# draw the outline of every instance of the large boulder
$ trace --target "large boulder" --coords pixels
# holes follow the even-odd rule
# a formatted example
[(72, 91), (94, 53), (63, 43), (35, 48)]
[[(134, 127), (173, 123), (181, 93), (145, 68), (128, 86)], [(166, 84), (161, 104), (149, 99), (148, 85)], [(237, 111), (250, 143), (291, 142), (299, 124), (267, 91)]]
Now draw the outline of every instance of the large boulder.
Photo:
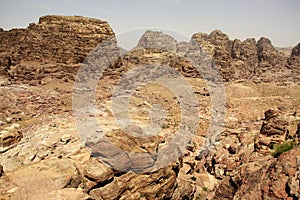
[(270, 155), (270, 151), (274, 146), (284, 142), (286, 138), (286, 136), (288, 132), (288, 124), (289, 124), (287, 120), (283, 119), (282, 115), (279, 110), (272, 109), (265, 111), (265, 118), (262, 125), (260, 132), (255, 139), (255, 143), (254, 145), (255, 151), (268, 155)]

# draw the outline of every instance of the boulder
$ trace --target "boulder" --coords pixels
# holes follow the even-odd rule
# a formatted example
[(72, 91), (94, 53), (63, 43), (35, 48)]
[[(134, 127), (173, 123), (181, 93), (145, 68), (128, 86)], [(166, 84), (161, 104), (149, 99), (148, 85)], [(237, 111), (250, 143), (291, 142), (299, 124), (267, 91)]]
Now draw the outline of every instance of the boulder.
[(279, 144), (285, 141), (287, 133), (288, 133), (288, 122), (285, 118), (284, 120), (283, 114), (281, 114), (279, 110), (270, 109), (265, 112), (265, 118), (263, 122), (262, 126), (260, 130), (260, 134), (257, 135), (255, 139), (254, 150), (256, 151), (267, 155), (270, 154), (270, 150), (273, 149), (274, 146)]
[(104, 164), (94, 159), (89, 160), (89, 161), (85, 167), (83, 172), (85, 176), (86, 177), (91, 180), (98, 183), (103, 183), (103, 182), (111, 180), (113, 178), (114, 174), (111, 168)]

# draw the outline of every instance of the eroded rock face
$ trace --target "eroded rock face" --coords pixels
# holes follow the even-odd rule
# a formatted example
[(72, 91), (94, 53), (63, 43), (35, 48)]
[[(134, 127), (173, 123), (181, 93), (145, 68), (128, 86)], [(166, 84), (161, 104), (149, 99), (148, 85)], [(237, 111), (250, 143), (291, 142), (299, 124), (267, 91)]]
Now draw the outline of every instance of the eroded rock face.
[(5, 147), (13, 144), (18, 142), (22, 138), (22, 134), (20, 130), (20, 125), (18, 124), (11, 124), (11, 125), (6, 127), (1, 131), (0, 132), (0, 145), (1, 147)]
[(177, 185), (176, 180), (176, 174), (169, 168), (165, 168), (167, 169), (162, 169), (149, 175), (143, 174), (145, 175), (137, 175), (130, 172), (123, 175), (119, 177), (115, 177), (113, 181), (102, 187), (94, 189), (90, 191), (90, 196), (95, 199), (138, 199), (142, 198), (151, 199), (162, 199), (171, 198)]
[(137, 45), (137, 47), (143, 48), (147, 49), (148, 48), (156, 49), (173, 52), (176, 52), (176, 42), (174, 38), (170, 36), (166, 35), (161, 32), (157, 31), (146, 31), (142, 36), (139, 41)]
[(272, 65), (277, 64), (276, 59), (281, 56), (280, 55), (279, 53), (274, 47), (271, 43), (270, 39), (269, 39), (265, 37), (261, 37), (258, 41), (257, 44), (257, 48), (258, 60), (261, 62), (265, 61), (270, 63)]
[(85, 166), (84, 171), (84, 175), (89, 179), (97, 183), (103, 183), (104, 181), (108, 181), (113, 178), (113, 174), (114, 176), (112, 169), (105, 165), (100, 162), (99, 162), (94, 159), (93, 159)]
[(276, 50), (268, 38), (263, 37), (257, 42), (253, 39), (250, 38), (243, 41), (236, 39), (232, 41), (228, 37), (227, 35), (218, 30), (208, 35), (204, 33), (197, 33), (192, 36), (192, 39), (199, 42), (205, 51), (211, 55), (219, 70), (222, 73), (224, 80), (243, 79), (253, 80), (254, 82), (279, 81), (285, 78), (293, 77), (293, 79), (297, 78), (292, 69), (288, 69), (288, 64), (286, 58)]
[(224, 80), (228, 80), (233, 79), (234, 75), (234, 69), (232, 66), (232, 59), (230, 55), (231, 53), (231, 44), (232, 42), (226, 34), (219, 30), (212, 31), (209, 35), (201, 33), (197, 33), (192, 36), (192, 40), (199, 42), (202, 47), (207, 53), (211, 55), (216, 65), (223, 76)]
[(300, 67), (300, 42), (299, 44), (295, 46), (292, 50), (292, 52), (288, 60), (288, 62), (292, 68), (293, 68), (295, 72), (299, 71)]
[(300, 164), (298, 156), (300, 152), (300, 148), (297, 148), (282, 154), (278, 159), (271, 160), (262, 165), (258, 170), (254, 165), (250, 163), (244, 166), (239, 170), (238, 169), (237, 175), (231, 178), (224, 179), (216, 189), (215, 197), (211, 199), (222, 199), (226, 198), (235, 199), (298, 199), (300, 195), (299, 190), (299, 183), (300, 179), (299, 168)]
[(25, 29), (13, 29), (9, 31), (4, 31), (0, 32), (0, 75), (8, 76), (12, 79), (23, 80), (40, 80), (50, 74), (59, 78), (66, 77), (72, 80), (78, 69), (81, 62), (83, 62), (88, 53), (96, 47), (102, 41), (109, 37), (114, 37), (114, 33), (106, 21), (78, 16), (42, 16), (37, 24), (32, 23)]
[(299, 58), (300, 54), (300, 42), (299, 44), (295, 46), (292, 50), (291, 56), (293, 57), (297, 57), (298, 56)]
[(281, 115), (279, 110), (269, 109), (271, 110), (266, 111), (265, 114), (265, 118), (260, 131), (260, 134), (256, 137), (255, 142), (255, 151), (266, 154), (270, 154), (270, 149), (274, 149), (272, 148), (277, 144), (279, 144), (285, 141), (287, 132), (288, 122), (287, 120), (281, 118)]

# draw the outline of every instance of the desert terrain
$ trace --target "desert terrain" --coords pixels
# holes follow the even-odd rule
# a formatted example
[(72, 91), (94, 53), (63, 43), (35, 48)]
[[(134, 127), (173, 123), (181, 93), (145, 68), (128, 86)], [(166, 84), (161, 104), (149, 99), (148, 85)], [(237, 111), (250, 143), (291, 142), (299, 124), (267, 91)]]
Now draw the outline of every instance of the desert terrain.
[[(145, 32), (134, 49), (125, 52), (118, 47), (114, 32), (107, 21), (77, 16), (42, 16), (38, 23), (31, 23), (26, 29), (0, 30), (0, 169), (0, 199), (135, 199), (299, 199), (300, 169), (300, 43), (295, 47), (278, 51), (272, 44), (270, 39), (263, 37), (257, 41), (252, 38), (242, 41), (238, 39), (232, 40), (219, 29), (210, 33), (195, 33), (189, 42), (179, 42), (164, 33), (150, 30)], [(202, 63), (209, 56), (212, 70), (198, 70), (193, 55), (199, 56)], [(118, 95), (128, 97), (128, 105), (117, 99)], [(108, 62), (107, 68), (94, 68)], [(152, 81), (159, 76), (163, 77), (159, 82)], [(186, 95), (190, 88), (194, 97)], [(88, 104), (89, 97), (93, 97), (93, 104)], [(105, 54), (98, 54), (103, 49), (107, 50)], [(101, 56), (109, 54), (103, 62)], [(195, 106), (192, 101), (193, 97), (197, 101)], [(179, 77), (183, 77), (184, 81), (180, 82)], [(127, 123), (128, 118), (132, 124)]]

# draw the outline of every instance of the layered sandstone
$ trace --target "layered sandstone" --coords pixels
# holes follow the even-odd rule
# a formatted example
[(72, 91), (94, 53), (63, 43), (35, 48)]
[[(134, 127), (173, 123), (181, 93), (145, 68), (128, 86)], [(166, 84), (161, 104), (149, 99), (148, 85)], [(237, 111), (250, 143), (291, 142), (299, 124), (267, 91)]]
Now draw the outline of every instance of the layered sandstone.
[(79, 64), (83, 62), (87, 55), (102, 41), (110, 37), (114, 37), (114, 32), (106, 21), (78, 16), (42, 16), (37, 24), (32, 23), (25, 29), (13, 29), (9, 31), (0, 31), (0, 74), (8, 77), (12, 79), (27, 81), (32, 80), (40, 80), (46, 77), (52, 77), (73, 79), (79, 67)]

